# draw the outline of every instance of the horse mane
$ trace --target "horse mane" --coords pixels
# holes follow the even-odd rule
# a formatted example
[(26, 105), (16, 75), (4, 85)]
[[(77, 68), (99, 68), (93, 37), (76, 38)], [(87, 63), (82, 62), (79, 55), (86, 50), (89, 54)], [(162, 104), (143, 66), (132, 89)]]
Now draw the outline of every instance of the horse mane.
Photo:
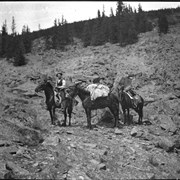
[(90, 92), (84, 88), (80, 86), (77, 87), (82, 91), (80, 92), (82, 92), (88, 95), (90, 95)]
[(53, 89), (54, 89), (54, 85), (53, 87), (52, 82), (48, 81), (47, 82), (47, 86), (48, 86)]

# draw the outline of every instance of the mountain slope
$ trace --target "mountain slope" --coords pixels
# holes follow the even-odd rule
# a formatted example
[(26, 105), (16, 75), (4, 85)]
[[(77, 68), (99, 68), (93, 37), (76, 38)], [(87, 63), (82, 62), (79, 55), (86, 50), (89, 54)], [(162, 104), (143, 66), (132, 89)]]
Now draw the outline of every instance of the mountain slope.
[[(1, 60), (0, 93), (1, 98), (0, 111), (1, 116), (0, 147), (1, 165), (0, 175), (2, 179), (4, 175), (16, 178), (36, 178), (43, 179), (47, 178), (62, 179), (139, 179), (149, 179), (158, 178), (163, 179), (180, 178), (179, 143), (180, 111), (179, 106), (180, 88), (179, 84), (180, 76), (179, 46), (180, 38), (179, 32), (180, 28), (179, 24), (170, 27), (170, 32), (166, 35), (159, 37), (156, 30), (139, 35), (139, 41), (132, 45), (121, 47), (117, 44), (106, 44), (102, 46), (83, 48), (80, 42), (76, 38), (76, 43), (72, 46), (66, 47), (66, 51), (53, 50), (43, 51), (35, 50), (25, 56), (30, 60), (26, 66), (18, 67), (14, 67), (3, 59)], [(97, 126), (91, 131), (85, 128), (87, 124), (84, 110), (80, 104), (73, 109), (72, 127), (54, 127), (50, 125), (50, 117), (48, 112), (45, 108), (44, 93), (34, 94), (34, 90), (42, 74), (48, 74), (54, 78), (56, 72), (61, 69), (65, 72), (64, 76), (67, 77), (71, 76), (74, 81), (80, 78), (90, 80), (97, 74), (104, 78), (103, 83), (111, 87), (117, 85), (122, 76), (127, 73), (134, 74), (134, 86), (136, 90), (146, 101), (146, 105), (144, 108), (144, 124), (140, 126), (135, 124), (128, 126), (122, 126), (118, 129), (112, 128), (113, 123), (110, 115), (107, 116), (106, 110), (98, 110), (92, 112), (92, 123)], [(139, 116), (133, 111), (131, 111), (131, 116), (136, 123)], [(61, 113), (58, 109), (56, 112), (58, 120), (64, 119)], [(123, 120), (122, 115), (120, 113), (120, 124)]]

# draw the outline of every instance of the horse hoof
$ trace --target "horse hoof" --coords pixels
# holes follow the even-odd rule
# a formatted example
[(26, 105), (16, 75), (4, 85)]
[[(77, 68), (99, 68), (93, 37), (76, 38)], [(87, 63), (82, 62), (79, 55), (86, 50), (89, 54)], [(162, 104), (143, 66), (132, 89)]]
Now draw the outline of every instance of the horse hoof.
[(64, 123), (61, 125), (65, 127), (67, 125)]
[(114, 128), (118, 127), (119, 126), (115, 124), (113, 127)]
[(90, 130), (92, 130), (92, 126), (88, 126), (86, 127)]

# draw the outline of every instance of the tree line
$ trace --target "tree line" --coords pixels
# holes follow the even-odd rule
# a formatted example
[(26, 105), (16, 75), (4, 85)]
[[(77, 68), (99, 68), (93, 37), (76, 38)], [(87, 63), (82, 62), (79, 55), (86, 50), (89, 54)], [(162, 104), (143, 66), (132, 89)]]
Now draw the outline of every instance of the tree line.
[[(68, 23), (66, 19), (62, 16), (61, 20), (59, 19), (55, 19), (51, 28), (45, 29), (43, 30), (39, 28), (39, 31), (30, 32), (29, 26), (23, 26), (21, 34), (16, 34), (16, 25), (14, 17), (12, 17), (12, 25), (11, 27), (12, 33), (10, 34), (7, 33), (7, 25), (6, 20), (3, 24), (0, 36), (0, 57), (6, 57), (8, 61), (9, 59), (14, 58), (14, 65), (18, 65), (16, 66), (27, 64), (24, 55), (26, 53), (31, 52), (32, 41), (38, 38), (43, 36), (46, 41), (46, 49), (60, 49), (64, 50), (65, 46), (73, 42), (73, 36), (81, 39), (84, 45), (84, 47), (102, 45), (108, 42), (111, 43), (118, 43), (122, 46), (129, 44), (135, 43), (138, 39), (138, 34), (144, 32), (151, 31), (153, 27), (151, 19), (155, 17), (158, 18), (160, 14), (156, 11), (144, 12), (140, 4), (138, 6), (138, 10), (134, 9), (129, 5), (125, 5), (122, 1), (118, 1), (117, 4), (116, 10), (114, 13), (112, 8), (109, 16), (107, 16), (103, 6), (103, 11), (97, 10), (97, 18), (72, 23)], [(158, 22), (162, 32), (167, 34), (167, 20), (165, 14), (169, 14), (169, 9), (165, 9), (164, 11), (160, 10), (161, 17)]]

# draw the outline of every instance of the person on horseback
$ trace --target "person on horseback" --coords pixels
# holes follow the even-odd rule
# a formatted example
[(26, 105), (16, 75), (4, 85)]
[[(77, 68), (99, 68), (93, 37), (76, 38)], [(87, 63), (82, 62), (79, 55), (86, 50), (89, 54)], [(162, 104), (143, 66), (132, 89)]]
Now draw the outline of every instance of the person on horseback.
[(57, 79), (56, 81), (55, 90), (56, 94), (55, 94), (58, 99), (59, 102), (61, 98), (61, 96), (60, 98), (59, 91), (60, 91), (64, 89), (66, 85), (66, 82), (64, 78), (63, 77), (63, 73), (62, 72), (58, 72), (56, 75)]
[[(58, 92), (63, 91), (64, 91), (65, 95), (66, 98), (70, 98), (69, 96), (68, 89), (66, 89), (66, 84), (67, 84), (65, 79), (63, 78), (63, 74), (62, 72), (58, 72), (56, 75), (57, 78), (55, 88), (55, 94), (58, 100), (59, 103), (61, 100), (60, 93)], [(79, 102), (74, 98), (72, 100), (74, 105), (76, 106)], [(62, 109), (64, 108), (63, 106), (65, 105), (61, 103)], [(71, 77), (69, 80), (70, 81), (72, 81)]]
[(132, 85), (132, 80), (133, 82), (132, 76), (128, 75), (130, 76), (123, 77), (120, 81), (120, 84), (122, 88), (123, 86), (123, 91), (127, 93), (130, 97), (131, 98), (133, 107), (136, 108), (137, 107), (136, 98), (135, 99), (136, 94), (134, 90), (132, 89), (134, 89)]

